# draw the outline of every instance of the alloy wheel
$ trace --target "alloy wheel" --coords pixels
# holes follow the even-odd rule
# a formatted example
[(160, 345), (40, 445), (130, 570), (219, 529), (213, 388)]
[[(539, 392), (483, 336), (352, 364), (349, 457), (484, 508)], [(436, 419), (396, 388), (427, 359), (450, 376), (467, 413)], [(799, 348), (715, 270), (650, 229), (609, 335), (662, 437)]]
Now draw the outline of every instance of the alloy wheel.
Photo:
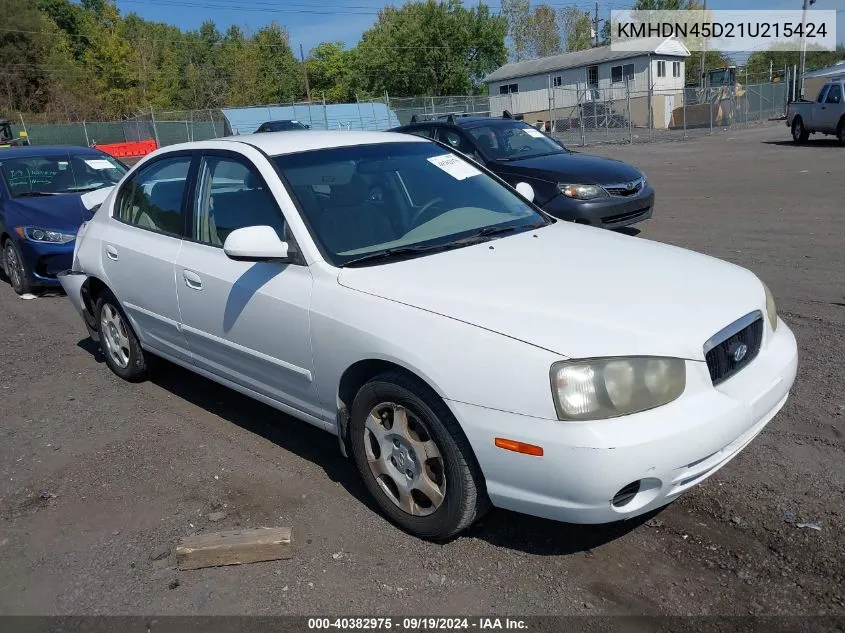
[(11, 242), (8, 242), (5, 249), (5, 271), (15, 289), (23, 287), (23, 273), (21, 263), (17, 255), (16, 249), (14, 247)]
[(370, 471), (384, 494), (400, 509), (413, 516), (427, 516), (433, 513), (442, 505), (446, 493), (444, 461), (438, 448), (422, 421), (408, 409), (395, 403), (385, 402), (374, 406), (366, 420), (364, 430), (364, 446)]
[(119, 312), (110, 303), (104, 303), (101, 308), (100, 327), (101, 338), (104, 343), (105, 351), (119, 368), (124, 369), (128, 366), (131, 351), (129, 339), (124, 321)]

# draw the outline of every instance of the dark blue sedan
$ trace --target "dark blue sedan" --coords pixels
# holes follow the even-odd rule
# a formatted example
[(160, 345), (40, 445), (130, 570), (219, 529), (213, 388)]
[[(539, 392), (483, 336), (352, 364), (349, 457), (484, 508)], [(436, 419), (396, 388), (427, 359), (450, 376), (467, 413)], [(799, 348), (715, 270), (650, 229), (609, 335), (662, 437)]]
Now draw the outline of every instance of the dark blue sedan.
[(92, 214), (83, 202), (83, 194), (116, 184), (126, 172), (126, 166), (116, 159), (100, 151), (84, 147), (29, 147), (0, 149), (0, 245), (2, 249), (2, 270), (18, 294), (28, 293), (38, 287), (59, 286), (56, 274), (71, 267), (75, 236), (81, 223), (91, 218)]

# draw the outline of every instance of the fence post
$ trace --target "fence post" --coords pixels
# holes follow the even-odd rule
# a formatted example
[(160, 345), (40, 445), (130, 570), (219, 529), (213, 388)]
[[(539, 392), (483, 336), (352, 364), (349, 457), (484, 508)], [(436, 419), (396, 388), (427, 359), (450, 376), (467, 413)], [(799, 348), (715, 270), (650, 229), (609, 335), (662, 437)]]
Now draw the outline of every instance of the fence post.
[(212, 127), (213, 133), (215, 138), (218, 138), (216, 127), (211, 110), (210, 109), (206, 111), (209, 113), (210, 121), (212, 125)]
[[(649, 81), (647, 96), (648, 94), (648, 139), (650, 143), (652, 139), (653, 121), (654, 117), (653, 108), (653, 85), (651, 81)], [(649, 65), (651, 62), (649, 59)]]
[(683, 139), (686, 140), (687, 138), (686, 114), (686, 113), (686, 89), (683, 93), (683, 109), (682, 113), (683, 125)]
[(161, 147), (158, 134), (154, 115), (154, 111), (151, 106), (151, 121), (153, 129), (154, 136), (156, 143), (157, 147)]
[(604, 105), (605, 124), (606, 136), (606, 140), (609, 139), (608, 113), (607, 89), (605, 89), (605, 97), (603, 101)]
[(708, 92), (707, 96), (709, 104), (709, 134), (712, 135), (713, 131), (713, 101), (712, 95)]
[(375, 101), (371, 101), (371, 106), (374, 122), (375, 129), (378, 130), (378, 121), (376, 113), (375, 105)]
[(32, 144), (32, 140), (30, 137), (26, 127), (22, 113), (19, 110), (19, 115), (21, 122), (22, 127), (25, 135), (29, 144)]
[(629, 143), (633, 145), (633, 134), (632, 117), (630, 95), (630, 78), (628, 78), (626, 82), (626, 90), (627, 112), (627, 116), (629, 132)]
[[(576, 95), (578, 104), (579, 112), (579, 124), (581, 136), (581, 145), (583, 148), (586, 144), (586, 135), (584, 126), (583, 105), (581, 101), (580, 92), (580, 87), (579, 89), (579, 93)], [(585, 97), (586, 95), (586, 86), (585, 88)], [(580, 86), (580, 81), (577, 85)]]
[(389, 95), (388, 91), (385, 91), (384, 95), (385, 97), (387, 124), (388, 129), (393, 127), (391, 119), (391, 113)]
[(87, 131), (86, 121), (84, 119), (82, 123), (83, 125), (83, 129), (85, 137), (86, 146), (90, 146), (90, 142), (89, 137)]
[(190, 132), (189, 123), (186, 119), (185, 123), (186, 129), (186, 142), (190, 142), (192, 140), (190, 137)]
[[(323, 91), (322, 96), (322, 103), (323, 111), (324, 125), (327, 132), (329, 129), (327, 112), (327, 108), (325, 98), (325, 94)], [(357, 101), (357, 95), (356, 98)]]

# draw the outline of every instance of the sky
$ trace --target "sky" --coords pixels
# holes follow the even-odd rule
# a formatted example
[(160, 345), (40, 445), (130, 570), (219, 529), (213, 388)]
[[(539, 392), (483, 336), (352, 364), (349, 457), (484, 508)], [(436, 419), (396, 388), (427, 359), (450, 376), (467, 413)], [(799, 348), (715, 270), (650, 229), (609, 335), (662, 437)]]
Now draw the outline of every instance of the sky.
[[(323, 0), (318, 2), (305, 0), (116, 0), (122, 13), (134, 12), (146, 19), (173, 24), (185, 30), (198, 28), (204, 20), (213, 20), (221, 31), (234, 24), (255, 30), (274, 20), (288, 29), (295, 52), (302, 45), (306, 55), (311, 48), (324, 41), (341, 41), (351, 48), (356, 44), (363, 33), (375, 22), (379, 8), (392, 4), (401, 5), (404, 0)], [(707, 4), (709, 9), (802, 9), (801, 0), (708, 0)], [(845, 44), (845, 0), (817, 0), (812, 9), (837, 9), (837, 41)], [(595, 3), (589, 0), (545, 0), (554, 8), (573, 6), (593, 10)], [(623, 0), (600, 0), (600, 16), (606, 17), (611, 9), (628, 9), (631, 3)], [(488, 0), (487, 4), (495, 11), (499, 9), (499, 0)], [(464, 0), (464, 6), (473, 6), (478, 0)], [(532, 0), (533, 6), (542, 0)]]

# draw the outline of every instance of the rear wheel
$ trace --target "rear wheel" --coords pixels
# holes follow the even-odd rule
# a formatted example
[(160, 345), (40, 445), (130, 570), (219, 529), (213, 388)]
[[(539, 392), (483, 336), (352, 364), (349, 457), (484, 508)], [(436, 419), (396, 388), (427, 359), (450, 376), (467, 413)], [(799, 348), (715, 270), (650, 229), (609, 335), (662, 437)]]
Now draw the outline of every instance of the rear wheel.
[(98, 322), (99, 339), (106, 363), (114, 373), (125, 380), (135, 382), (143, 380), (147, 373), (149, 363), (147, 355), (141, 347), (137, 337), (126, 316), (115, 297), (109, 291), (104, 290), (98, 299), (95, 310)]
[(797, 144), (803, 144), (809, 139), (809, 132), (806, 130), (800, 117), (796, 117), (792, 125), (792, 133), (793, 141)]
[(20, 251), (12, 239), (7, 239), (3, 249), (3, 265), (4, 271), (16, 293), (20, 295), (26, 294), (31, 292), (33, 287), (28, 278), (28, 273), (26, 269), (24, 261)]
[(839, 140), (840, 144), (845, 145), (845, 117), (839, 121), (837, 128), (837, 139)]
[(468, 442), (453, 415), (439, 397), (424, 383), (400, 371), (391, 371), (380, 375), (364, 385), (357, 395), (352, 406), (350, 428), (352, 451), (356, 465), (368, 489), (384, 513), (394, 522), (407, 531), (425, 539), (442, 540), (451, 537), (468, 527), (487, 510), (488, 504), (483, 479)]

